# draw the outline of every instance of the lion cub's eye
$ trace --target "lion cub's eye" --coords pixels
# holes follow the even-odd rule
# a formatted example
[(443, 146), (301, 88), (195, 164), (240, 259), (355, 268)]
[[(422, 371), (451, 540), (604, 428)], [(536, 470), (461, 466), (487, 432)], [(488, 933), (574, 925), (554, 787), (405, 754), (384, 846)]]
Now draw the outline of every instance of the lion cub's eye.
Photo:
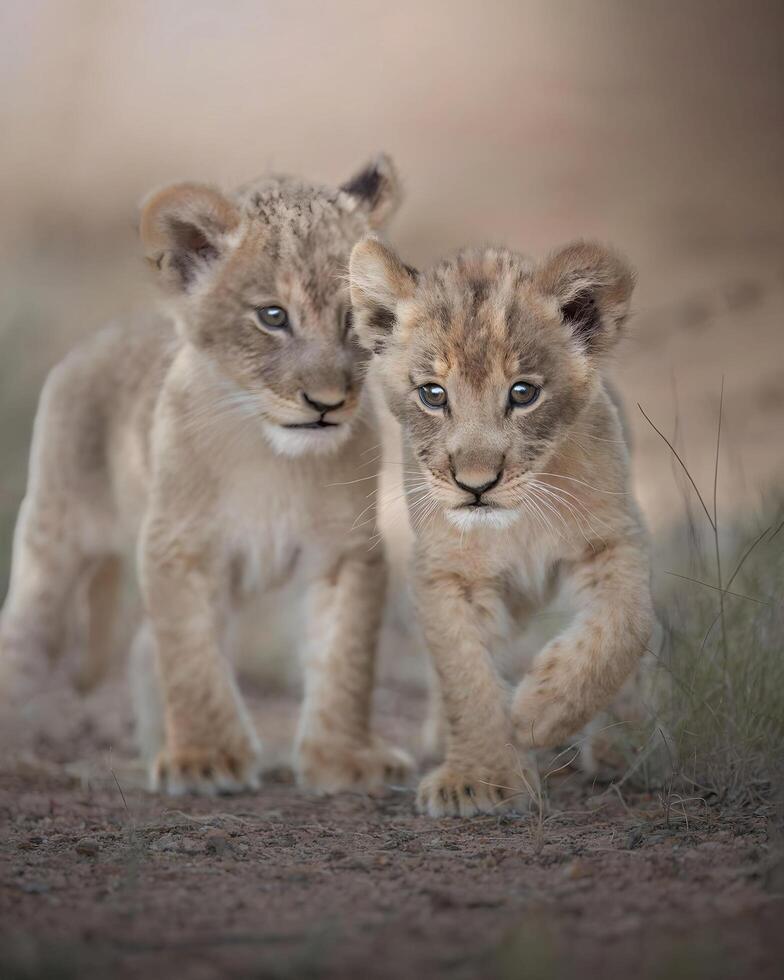
[(256, 307), (255, 312), (259, 323), (266, 328), (273, 330), (283, 330), (287, 329), (289, 325), (288, 316), (286, 310), (278, 306), (274, 306)]
[(442, 386), (432, 383), (423, 385), (419, 387), (419, 395), (422, 402), (429, 407), (436, 408), (443, 408), (447, 403), (447, 392)]
[(523, 381), (519, 381), (512, 386), (509, 393), (509, 400), (512, 407), (521, 407), (530, 405), (534, 403), (540, 394), (540, 388), (531, 383)]

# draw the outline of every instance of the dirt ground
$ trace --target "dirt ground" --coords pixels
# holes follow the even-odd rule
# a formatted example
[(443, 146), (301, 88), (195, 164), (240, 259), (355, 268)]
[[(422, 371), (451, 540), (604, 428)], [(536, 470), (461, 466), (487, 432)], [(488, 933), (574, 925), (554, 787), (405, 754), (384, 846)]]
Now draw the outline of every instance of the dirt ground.
[[(130, 758), (125, 710), (106, 711), (119, 689), (99, 691), (83, 721), (56, 739), (40, 737), (0, 769), (0, 974), (3, 978), (270, 977), (566, 977), (574, 975), (617, 977), (778, 977), (784, 949), (784, 875), (774, 807), (764, 803), (744, 808), (612, 788), (609, 782), (567, 770), (550, 778), (547, 811), (458, 820), (432, 820), (415, 814), (412, 788), (397, 788), (376, 799), (349, 794), (327, 800), (299, 793), (285, 763), (271, 769), (259, 794), (211, 800), (191, 796), (168, 801), (145, 793)], [(379, 719), (382, 729), (412, 745), (422, 707), (416, 691), (387, 683), (379, 694)], [(285, 694), (267, 698), (251, 690), (251, 706), (262, 732), (290, 733), (296, 717), (296, 698)], [(120, 738), (90, 718), (119, 717)]]

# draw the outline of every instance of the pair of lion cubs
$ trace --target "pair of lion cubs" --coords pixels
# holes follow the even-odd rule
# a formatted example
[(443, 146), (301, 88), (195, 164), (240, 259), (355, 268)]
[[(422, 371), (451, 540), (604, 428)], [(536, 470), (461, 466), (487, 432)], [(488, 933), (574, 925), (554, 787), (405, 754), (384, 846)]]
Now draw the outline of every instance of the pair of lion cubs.
[[(6, 694), (58, 652), (68, 606), (85, 590), (89, 601), (88, 670), (98, 668), (109, 641), (119, 556), (136, 540), (146, 616), (133, 643), (138, 705), (155, 788), (167, 792), (240, 790), (258, 785), (260, 743), (241, 701), (228, 657), (233, 611), (243, 595), (298, 575), (307, 586), (305, 696), (295, 748), (300, 785), (319, 792), (376, 787), (405, 777), (411, 765), (406, 754), (379, 741), (369, 727), (375, 652), (384, 598), (385, 566), (379, 551), (368, 546), (373, 521), (356, 521), (368, 500), (367, 453), (378, 440), (363, 378), (371, 355), (386, 401), (403, 428), (408, 503), (416, 533), (412, 591), (438, 678), (446, 760), (419, 783), (418, 805), (431, 815), (490, 813), (519, 796), (525, 748), (556, 744), (573, 734), (613, 697), (644, 651), (652, 619), (645, 534), (628, 488), (627, 456), (617, 415), (602, 379), (602, 357), (616, 343), (627, 315), (634, 277), (620, 257), (599, 245), (571, 244), (538, 264), (501, 248), (469, 249), (419, 274), (373, 236), (397, 207), (400, 187), (391, 162), (383, 156), (335, 191), (289, 178), (267, 178), (227, 195), (198, 184), (178, 184), (148, 198), (140, 221), (144, 248), (170, 298), (170, 311), (112, 324), (56, 366), (45, 385), (35, 425), (28, 488), (16, 528), (10, 589), (1, 619), (0, 654)], [(557, 587), (572, 597), (573, 623), (540, 652), (518, 688), (510, 690), (494, 667), (493, 652)]]

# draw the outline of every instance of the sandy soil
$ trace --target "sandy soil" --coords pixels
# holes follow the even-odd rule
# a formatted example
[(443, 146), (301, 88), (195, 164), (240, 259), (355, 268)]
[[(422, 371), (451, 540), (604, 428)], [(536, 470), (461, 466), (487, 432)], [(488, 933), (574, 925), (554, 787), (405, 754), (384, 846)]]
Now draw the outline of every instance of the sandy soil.
[[(305, 977), (555, 977), (572, 975), (666, 977), (777, 977), (784, 948), (784, 864), (775, 840), (775, 809), (766, 803), (743, 809), (628, 790), (568, 770), (550, 778), (547, 810), (471, 820), (431, 820), (415, 814), (411, 788), (394, 789), (376, 800), (353, 794), (319, 800), (298, 792), (284, 763), (269, 771), (260, 794), (213, 800), (190, 797), (166, 801), (144, 793), (129, 758), (128, 727), (118, 685), (95, 694), (83, 719), (53, 739), (40, 736), (0, 769), (0, 977)], [(378, 699), (381, 728), (411, 744), (422, 706), (415, 690), (385, 684)], [(286, 695), (267, 698), (250, 691), (252, 707), (261, 729), (275, 734), (273, 757), (295, 722), (296, 699)]]

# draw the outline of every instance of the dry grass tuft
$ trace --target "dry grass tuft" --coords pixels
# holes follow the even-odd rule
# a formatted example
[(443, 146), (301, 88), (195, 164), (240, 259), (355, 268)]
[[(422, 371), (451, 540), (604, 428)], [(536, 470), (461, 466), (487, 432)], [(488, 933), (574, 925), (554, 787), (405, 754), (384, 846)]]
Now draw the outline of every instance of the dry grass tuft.
[[(719, 406), (711, 508), (673, 444), (647, 419), (665, 441), (689, 482), (685, 486), (686, 519), (658, 564), (666, 566), (664, 581), (657, 590), (658, 617), (663, 629), (663, 641), (657, 655), (668, 682), (659, 685), (657, 715), (647, 740), (659, 742), (667, 756), (669, 773), (664, 782), (668, 813), (674, 800), (679, 807), (713, 797), (729, 802), (751, 802), (768, 796), (781, 781), (784, 756), (784, 570), (784, 498), (769, 503), (767, 521), (737, 518), (727, 528), (722, 524), (717, 495), (718, 474), (721, 461), (722, 397)], [(704, 514), (693, 513), (691, 495), (695, 494)]]

